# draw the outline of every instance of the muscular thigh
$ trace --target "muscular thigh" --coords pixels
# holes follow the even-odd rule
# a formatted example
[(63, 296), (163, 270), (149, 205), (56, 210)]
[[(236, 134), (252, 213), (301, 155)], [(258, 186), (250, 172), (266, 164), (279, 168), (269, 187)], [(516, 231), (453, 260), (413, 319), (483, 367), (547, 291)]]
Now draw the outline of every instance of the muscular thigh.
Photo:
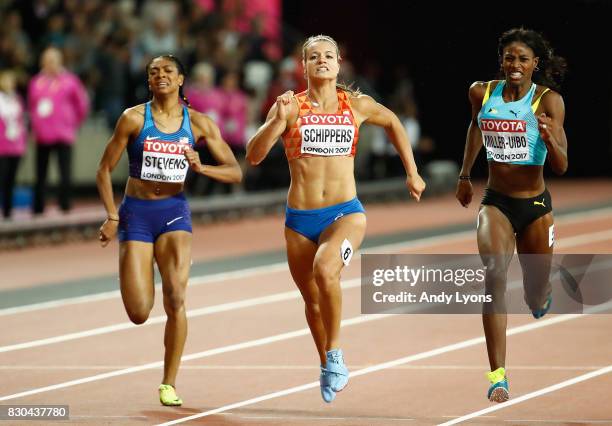
[(517, 236), (517, 250), (523, 272), (524, 280), (524, 285), (527, 291), (530, 291), (532, 286), (548, 282), (550, 271), (552, 258), (554, 237), (553, 232), (553, 218), (552, 212), (539, 218), (524, 228)]
[(188, 282), (191, 259), (192, 233), (185, 231), (174, 231), (160, 235), (157, 239), (154, 246), (154, 254), (162, 279), (162, 283), (165, 292), (168, 286), (184, 288)]
[(554, 234), (554, 221), (552, 212), (551, 212), (537, 219), (525, 227), (522, 231), (517, 234), (517, 252), (520, 254), (548, 254), (553, 252)]
[(126, 303), (133, 301), (152, 305), (154, 296), (153, 250), (153, 244), (139, 241), (125, 241), (120, 244), (119, 268), (120, 274), (120, 285), (123, 298)]
[(478, 215), (477, 238), (479, 252), (481, 255), (496, 254), (513, 254), (515, 246), (515, 235), (511, 224), (507, 217), (496, 207), (489, 205), (482, 205)]
[(351, 256), (357, 251), (361, 244), (365, 235), (366, 225), (366, 216), (362, 213), (355, 213), (340, 218), (327, 228), (321, 235), (319, 241), (319, 246), (315, 258), (315, 262), (324, 262), (328, 268), (332, 268), (333, 272), (339, 270), (344, 266), (343, 257), (348, 254), (345, 246), (343, 254), (341, 251), (345, 238), (350, 244)]
[(313, 277), (313, 263), (317, 248), (316, 244), (304, 236), (285, 226), (285, 234), (287, 253), (288, 264), (293, 279), (302, 294), (305, 301), (316, 300), (318, 292)]

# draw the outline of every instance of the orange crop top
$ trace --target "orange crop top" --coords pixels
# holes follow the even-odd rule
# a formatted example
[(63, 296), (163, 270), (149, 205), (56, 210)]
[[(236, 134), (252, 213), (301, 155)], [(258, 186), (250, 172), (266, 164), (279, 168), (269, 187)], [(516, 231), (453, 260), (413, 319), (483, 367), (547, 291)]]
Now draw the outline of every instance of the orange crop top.
[(356, 126), (348, 95), (344, 90), (337, 88), (338, 110), (333, 114), (314, 113), (312, 104), (305, 91), (295, 95), (298, 105), (298, 117), (296, 121), (282, 136), (285, 152), (288, 160), (304, 157), (321, 156), (355, 156), (358, 139), (358, 127)]

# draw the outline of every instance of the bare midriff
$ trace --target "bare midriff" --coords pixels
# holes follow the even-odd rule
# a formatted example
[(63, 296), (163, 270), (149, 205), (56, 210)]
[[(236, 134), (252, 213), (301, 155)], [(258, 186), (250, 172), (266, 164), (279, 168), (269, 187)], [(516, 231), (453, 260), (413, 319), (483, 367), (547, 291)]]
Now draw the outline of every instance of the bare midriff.
[(289, 161), (289, 167), (291, 175), (291, 182), (288, 195), (288, 206), (295, 209), (305, 210), (322, 208), (348, 201), (356, 197), (356, 188), (354, 176), (354, 157), (348, 156), (339, 156), (337, 157), (303, 157)]
[(523, 165), (509, 164), (489, 161), (489, 170), (488, 187), (496, 191), (515, 198), (527, 198), (539, 195), (544, 191), (545, 185), (543, 175), (543, 166), (535, 165), (531, 166), (527, 165)]
[(129, 177), (126, 186), (125, 195), (135, 198), (149, 200), (163, 199), (180, 193), (183, 189), (183, 183), (169, 183), (163, 182), (147, 181), (132, 177)]

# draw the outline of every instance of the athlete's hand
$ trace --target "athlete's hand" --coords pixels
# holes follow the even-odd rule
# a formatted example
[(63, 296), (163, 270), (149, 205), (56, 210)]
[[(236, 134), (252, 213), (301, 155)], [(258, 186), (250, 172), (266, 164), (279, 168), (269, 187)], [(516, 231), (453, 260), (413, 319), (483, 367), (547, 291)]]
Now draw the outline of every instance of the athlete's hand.
[(102, 247), (106, 247), (112, 239), (116, 236), (118, 228), (119, 221), (115, 220), (107, 219), (102, 225), (99, 230), (99, 240)]
[(554, 124), (551, 118), (546, 115), (545, 113), (541, 113), (537, 118), (538, 122), (538, 129), (541, 137), (545, 142), (549, 142), (553, 137), (553, 128)]
[(426, 184), (417, 172), (414, 176), (411, 176), (406, 179), (406, 184), (408, 188), (411, 197), (415, 199), (418, 203), (420, 200), (421, 195), (425, 189)]
[(457, 184), (456, 193), (456, 197), (457, 199), (463, 207), (467, 208), (472, 201), (473, 193), (473, 187), (471, 181), (468, 179), (459, 179)]
[(193, 149), (189, 146), (184, 147), (184, 155), (188, 162), (190, 168), (196, 172), (201, 174), (202, 165), (200, 161), (199, 153)]
[(276, 119), (286, 121), (290, 110), (292, 100), (294, 93), (293, 91), (287, 91), (281, 95), (277, 97), (276, 104), (277, 108), (275, 117)]

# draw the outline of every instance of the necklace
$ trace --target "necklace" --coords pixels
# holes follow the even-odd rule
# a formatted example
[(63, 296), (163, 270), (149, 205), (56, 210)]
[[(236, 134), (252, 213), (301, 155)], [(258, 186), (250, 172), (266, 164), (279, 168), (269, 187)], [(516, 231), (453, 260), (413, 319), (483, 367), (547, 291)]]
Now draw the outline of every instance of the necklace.
[(308, 97), (314, 107), (320, 107), (320, 103), (314, 100), (311, 96), (309, 91), (308, 90), (307, 95)]

